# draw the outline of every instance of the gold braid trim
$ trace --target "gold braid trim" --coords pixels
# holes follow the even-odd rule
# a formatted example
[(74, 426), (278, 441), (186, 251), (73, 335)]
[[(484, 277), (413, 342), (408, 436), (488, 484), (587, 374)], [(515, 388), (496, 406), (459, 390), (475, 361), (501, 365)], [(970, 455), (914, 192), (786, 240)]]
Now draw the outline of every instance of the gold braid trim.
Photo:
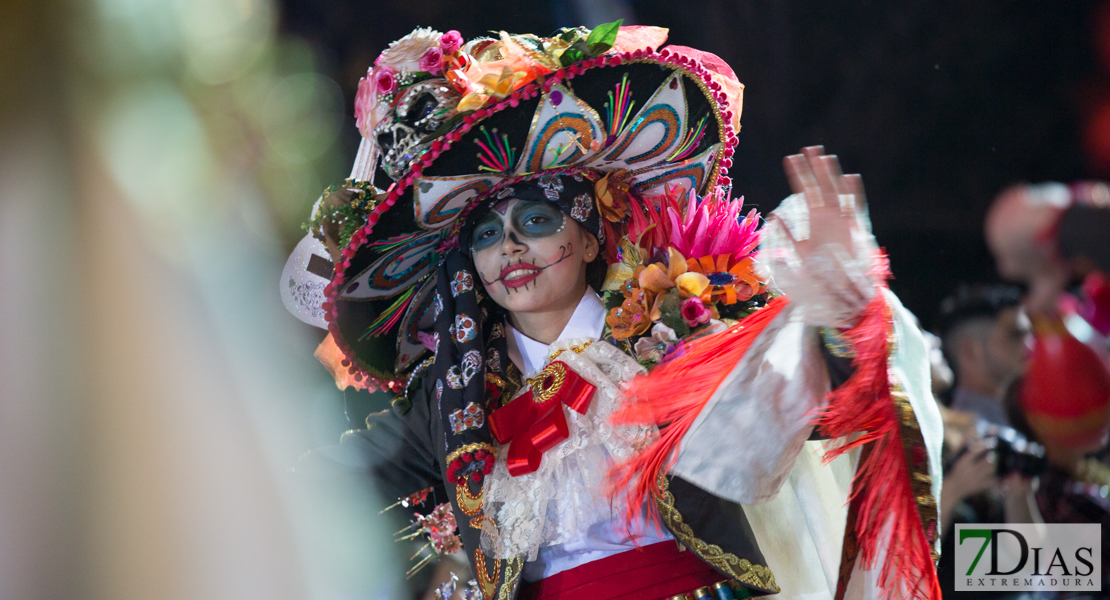
[(491, 444), (484, 442), (478, 442), (465, 445), (454, 450), (446, 457), (445, 462), (446, 465), (450, 465), (454, 460), (464, 453), (473, 452), (480, 449), (484, 449), (491, 453), (495, 452), (494, 448)]
[(477, 494), (472, 493), (469, 488), (469, 481), (460, 481), (456, 488), (456, 501), (459, 508), (466, 516), (474, 517), (482, 510), (484, 489), (480, 489)]
[(480, 549), (476, 549), (474, 555), (475, 569), (482, 595), (485, 600), (493, 600), (501, 570), (501, 561), (493, 559), (494, 569), (492, 575), (487, 571), (486, 562), (486, 557)]
[(675, 501), (674, 495), (669, 491), (669, 481), (664, 474), (660, 474), (657, 480), (657, 485), (661, 493), (656, 495), (656, 504), (665, 524), (678, 539), (701, 559), (740, 582), (750, 585), (765, 591), (779, 592), (773, 573), (768, 567), (752, 563), (746, 559), (739, 558), (734, 554), (725, 552), (720, 546), (708, 543), (696, 536), (690, 526), (684, 522), (684, 518), (674, 505)]
[[(523, 565), (523, 559), (515, 558), (503, 560), (492, 559), (494, 566), (492, 575), (488, 571), (486, 565), (487, 559), (480, 549), (476, 549), (474, 555), (475, 567), (482, 595), (484, 600), (512, 600), (517, 588)], [(501, 579), (502, 566), (504, 566), (504, 578)]]
[(936, 544), (939, 524), (937, 502), (932, 494), (931, 477), (928, 471), (928, 455), (915, 413), (904, 389), (896, 379), (891, 376), (891, 396), (900, 421), (899, 426), (905, 459), (918, 514), (934, 563), (939, 560)]
[(576, 354), (580, 354), (589, 346), (594, 342), (591, 340), (579, 345), (572, 345), (567, 348), (562, 348), (550, 354), (549, 361), (552, 361), (568, 349), (572, 351)]

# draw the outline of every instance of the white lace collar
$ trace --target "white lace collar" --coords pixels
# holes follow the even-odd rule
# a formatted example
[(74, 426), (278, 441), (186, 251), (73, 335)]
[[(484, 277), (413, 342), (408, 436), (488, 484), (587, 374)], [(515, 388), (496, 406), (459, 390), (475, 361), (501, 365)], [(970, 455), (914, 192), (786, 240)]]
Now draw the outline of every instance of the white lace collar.
[[(584, 338), (599, 339), (604, 331), (606, 311), (600, 299), (592, 288), (588, 287), (567, 324), (553, 344), (558, 343), (562, 340)], [(526, 336), (506, 323), (509, 333), (507, 340), (509, 358), (526, 377), (532, 377), (546, 365), (550, 346)]]

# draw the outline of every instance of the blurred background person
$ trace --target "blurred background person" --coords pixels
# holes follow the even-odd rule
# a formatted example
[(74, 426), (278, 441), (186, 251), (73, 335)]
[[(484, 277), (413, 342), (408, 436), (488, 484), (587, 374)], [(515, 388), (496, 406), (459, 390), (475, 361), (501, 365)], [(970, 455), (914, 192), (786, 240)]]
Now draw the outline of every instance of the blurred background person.
[[(1095, 523), (1100, 524), (1103, 548), (1110, 545), (1110, 469), (1104, 459), (1107, 445), (1104, 439), (1081, 444), (1064, 443), (1055, 437), (1038, 436), (1021, 403), (1021, 383), (1019, 379), (1008, 389), (1003, 401), (1007, 414), (1017, 430), (1031, 440), (1044, 445), (1047, 460), (1046, 467), (1039, 477), (1035, 494), (1037, 513), (1045, 523)], [(1076, 593), (1063, 593), (1056, 598), (1075, 600), (1107, 597), (1110, 593), (1110, 556), (1103, 553), (1101, 569), (1103, 580), (1101, 593), (1092, 594)]]
[[(1002, 276), (1027, 285), (1030, 291), (1024, 303), (1032, 322), (1034, 340), (1026, 374), (1007, 389), (1003, 402), (1012, 425), (1044, 447), (1047, 464), (1035, 493), (1039, 512), (1046, 523), (1099, 523), (1104, 546), (1110, 542), (1110, 470), (1104, 461), (1110, 429), (1110, 373), (1107, 369), (1105, 335), (1110, 332), (1110, 291), (1107, 278), (1110, 266), (1110, 189), (1103, 182), (1082, 182), (1067, 186), (1057, 183), (1013, 186), (1001, 192), (987, 214), (986, 237)], [(1102, 563), (1103, 590), (1110, 589), (1110, 560)], [(1106, 597), (1102, 594), (1061, 594), (1061, 598)]]
[(941, 302), (936, 320), (942, 349), (955, 378), (945, 417), (948, 459), (939, 511), (942, 530), (942, 550), (938, 576), (946, 598), (1018, 598), (1020, 593), (994, 592), (954, 592), (955, 576), (953, 558), (955, 547), (954, 533), (956, 523), (1026, 523), (1035, 521), (1031, 476), (1012, 469), (999, 459), (998, 435), (1009, 433), (1009, 418), (1002, 401), (1008, 386), (1024, 372), (1028, 351), (1029, 325), (1021, 310), (1021, 290), (1013, 285), (997, 284), (962, 285)]
[(963, 285), (942, 302), (937, 320), (942, 349), (955, 377), (949, 404), (953, 410), (972, 413), (990, 423), (1008, 425), (1007, 417), (1001, 403), (1002, 395), (1010, 383), (1022, 374), (1028, 353), (1027, 338), (1029, 331), (1028, 321), (1021, 313), (1021, 291), (1016, 287), (999, 284)]

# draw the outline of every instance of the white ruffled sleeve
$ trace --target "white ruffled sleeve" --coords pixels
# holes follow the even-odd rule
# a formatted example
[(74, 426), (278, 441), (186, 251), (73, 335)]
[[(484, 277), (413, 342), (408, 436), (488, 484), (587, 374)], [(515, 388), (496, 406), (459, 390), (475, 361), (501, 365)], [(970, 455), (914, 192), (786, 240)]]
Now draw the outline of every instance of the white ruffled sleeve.
[(798, 254), (787, 228), (796, 240), (808, 239), (811, 225), (808, 207), (803, 195), (795, 194), (783, 200), (761, 232), (759, 260), (770, 272), (774, 287), (780, 290), (796, 304), (797, 316), (806, 325), (841, 327), (850, 325), (874, 297), (878, 287), (871, 273), (878, 249), (865, 214), (859, 216), (852, 242), (854, 248), (848, 249), (839, 244), (824, 244), (813, 254), (803, 259)]

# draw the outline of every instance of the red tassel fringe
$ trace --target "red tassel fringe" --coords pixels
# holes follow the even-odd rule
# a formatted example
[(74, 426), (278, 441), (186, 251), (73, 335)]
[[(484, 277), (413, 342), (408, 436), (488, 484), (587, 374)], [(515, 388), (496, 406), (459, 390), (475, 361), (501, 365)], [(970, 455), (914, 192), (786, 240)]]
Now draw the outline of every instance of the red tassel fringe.
[(650, 374), (634, 378), (624, 392), (625, 404), (611, 417), (615, 425), (654, 425), (660, 428), (660, 436), (626, 462), (614, 466), (609, 475), (611, 486), (608, 494), (614, 498), (625, 494), (630, 516), (633, 520), (642, 519), (644, 507), (648, 507), (648, 518), (658, 524), (654, 502), (646, 501), (662, 491), (657, 488), (657, 477), (672, 466), (677, 458), (679, 444), (711, 396), (737, 364), (756, 337), (789, 301), (784, 297), (774, 298), (767, 306), (723, 332), (684, 343), (675, 356), (656, 366)]
[(826, 463), (863, 444), (874, 443), (857, 468), (850, 499), (858, 511), (855, 531), (863, 567), (874, 568), (882, 541), (887, 542), (885, 559), (877, 580), (884, 598), (940, 599), (940, 591), (929, 545), (918, 513), (900, 431), (899, 418), (891, 396), (887, 368), (890, 336), (893, 328), (891, 308), (879, 292), (865, 310), (857, 324), (844, 333), (855, 352), (853, 363), (855, 372), (847, 382), (830, 393), (826, 407), (819, 411), (816, 426), (819, 432), (828, 438), (835, 439), (860, 433), (859, 438), (828, 450), (825, 459)]

